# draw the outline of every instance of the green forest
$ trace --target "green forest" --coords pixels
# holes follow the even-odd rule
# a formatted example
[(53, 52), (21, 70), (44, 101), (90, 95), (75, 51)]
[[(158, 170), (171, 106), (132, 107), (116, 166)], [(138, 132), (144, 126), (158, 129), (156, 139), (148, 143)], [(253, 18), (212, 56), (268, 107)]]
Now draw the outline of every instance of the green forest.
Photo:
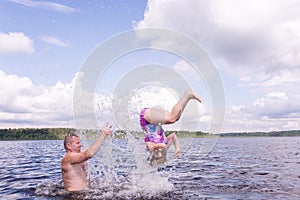
[(67, 135), (75, 132), (75, 129), (69, 128), (21, 128), (17, 129), (0, 129), (0, 140), (62, 140)]
[(300, 130), (290, 130), (288, 131), (281, 131), (263, 132), (250, 132), (232, 133), (228, 133), (218, 134), (222, 137), (283, 137), (300, 136)]
[[(73, 128), (20, 128), (18, 129), (0, 129), (0, 140), (63, 140), (66, 135), (73, 133), (78, 133), (79, 131)], [(264, 132), (253, 132), (231, 133), (224, 133), (215, 135), (199, 131), (195, 132), (183, 131), (166, 131), (166, 135), (175, 132), (178, 137), (182, 138), (187, 137), (191, 138), (191, 137), (195, 138), (200, 137), (213, 137), (217, 136), (224, 137), (271, 137), (294, 136), (300, 136), (300, 130), (293, 130), (289, 131)], [(84, 130), (86, 131), (81, 130), (87, 138), (93, 138), (99, 130)], [(114, 137), (121, 138), (126, 136), (126, 131), (122, 130), (118, 130), (114, 132)], [(143, 136), (143, 132), (131, 132), (131, 134), (137, 137)]]

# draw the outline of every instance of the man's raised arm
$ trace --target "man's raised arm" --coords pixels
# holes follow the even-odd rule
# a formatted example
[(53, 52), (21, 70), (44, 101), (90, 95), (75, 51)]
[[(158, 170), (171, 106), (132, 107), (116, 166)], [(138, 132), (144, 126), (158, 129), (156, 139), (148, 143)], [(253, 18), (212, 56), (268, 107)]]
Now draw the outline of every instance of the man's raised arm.
[(103, 142), (107, 136), (111, 134), (111, 126), (108, 127), (102, 130), (102, 132), (98, 137), (96, 141), (87, 149), (86, 148), (85, 152), (88, 158), (92, 158), (100, 149), (100, 146), (101, 148)]

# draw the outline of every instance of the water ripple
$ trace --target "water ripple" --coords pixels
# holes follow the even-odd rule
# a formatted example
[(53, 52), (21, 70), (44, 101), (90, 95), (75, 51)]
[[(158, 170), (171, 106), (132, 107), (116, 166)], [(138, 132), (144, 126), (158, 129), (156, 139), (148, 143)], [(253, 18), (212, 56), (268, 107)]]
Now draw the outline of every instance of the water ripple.
[[(0, 141), (0, 148), (2, 153), (0, 157), (0, 199), (44, 199), (48, 200), (53, 199), (65, 200), (70, 199), (200, 199), (300, 199), (300, 156), (299, 151), (300, 137), (286, 138), (221, 138), (208, 156), (202, 157), (200, 150), (202, 139), (195, 139), (188, 152), (183, 152), (183, 156), (177, 159), (173, 158), (172, 153), (168, 154), (168, 162), (157, 171), (153, 168), (138, 164), (147, 156), (144, 152), (139, 155), (132, 155), (134, 151), (123, 151), (119, 148), (113, 149), (109, 152), (103, 152), (97, 157), (91, 160), (90, 164), (93, 188), (89, 191), (73, 193), (65, 192), (61, 178), (60, 161), (64, 153), (62, 141)], [(123, 141), (115, 141), (118, 147), (123, 147), (129, 144)], [(155, 188), (154, 192), (146, 191), (147, 187)], [(145, 176), (147, 181), (137, 182)]]

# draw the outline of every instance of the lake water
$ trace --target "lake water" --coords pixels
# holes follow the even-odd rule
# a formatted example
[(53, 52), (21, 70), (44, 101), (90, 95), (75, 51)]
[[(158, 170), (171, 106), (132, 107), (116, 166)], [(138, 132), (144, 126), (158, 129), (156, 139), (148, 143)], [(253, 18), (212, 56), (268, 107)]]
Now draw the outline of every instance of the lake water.
[[(76, 199), (256, 199), (300, 199), (300, 137), (255, 137), (251, 138), (220, 138), (214, 146), (211, 152), (204, 157), (201, 153), (201, 146), (206, 139), (196, 139), (191, 142), (186, 139), (181, 139), (182, 146), (185, 150), (180, 158), (173, 158), (171, 148), (168, 157), (168, 162), (158, 169), (149, 166), (146, 160), (146, 152), (137, 153), (132, 147), (131, 151), (125, 147), (131, 145), (130, 141), (117, 140), (112, 142), (107, 142), (96, 156), (89, 161), (91, 185), (92, 189), (88, 191), (68, 193), (63, 188), (61, 178), (60, 161), (64, 153), (62, 141), (0, 141), (0, 148), (1, 152), (0, 159), (0, 199), (30, 199), (46, 200), (55, 199), (59, 200)], [(189, 144), (188, 148), (184, 144)]]

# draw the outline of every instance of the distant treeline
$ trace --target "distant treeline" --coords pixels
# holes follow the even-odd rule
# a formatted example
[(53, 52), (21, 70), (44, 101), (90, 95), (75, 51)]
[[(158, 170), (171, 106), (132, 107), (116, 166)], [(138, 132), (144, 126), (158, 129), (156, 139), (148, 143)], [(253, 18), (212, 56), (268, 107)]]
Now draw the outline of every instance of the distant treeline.
[(211, 134), (199, 131), (166, 131), (166, 135), (168, 135), (172, 133), (176, 133), (177, 136), (181, 138), (192, 137), (196, 137), (194, 138), (201, 137), (209, 137), (213, 135)]
[[(18, 129), (0, 129), (0, 140), (62, 140), (67, 135), (73, 133), (77, 134), (82, 131), (86, 138), (95, 139), (99, 132), (99, 130), (77, 130), (73, 128), (20, 128)], [(293, 130), (289, 131), (264, 132), (253, 132), (231, 133), (225, 133), (214, 135), (207, 133), (199, 131), (192, 132), (188, 131), (166, 131), (166, 136), (174, 132), (176, 133), (178, 137), (182, 138), (187, 137), (210, 137), (214, 136), (227, 137), (269, 137), (274, 136), (272, 137), (291, 136), (300, 136), (300, 130)], [(116, 130), (114, 136), (116, 138), (121, 138), (126, 137), (126, 130)], [(139, 138), (143, 138), (143, 132), (130, 132), (134, 137)]]
[(67, 135), (75, 132), (75, 129), (69, 128), (21, 128), (17, 129), (0, 129), (0, 140), (60, 140), (64, 138), (66, 134)]
[[(84, 130), (80, 130), (73, 128), (20, 128), (16, 129), (0, 129), (0, 140), (63, 140), (66, 135), (73, 134), (80, 136), (85, 135), (83, 136), (87, 139), (92, 139), (92, 140), (99, 135), (100, 131), (101, 130), (89, 129)], [(114, 136), (117, 138), (121, 138), (125, 136), (126, 135), (126, 131), (120, 130), (116, 130)]]
[(250, 132), (232, 133), (227, 133), (219, 134), (219, 136), (224, 137), (272, 137), (295, 136), (300, 136), (300, 130), (291, 130), (289, 131), (282, 131), (264, 132)]

